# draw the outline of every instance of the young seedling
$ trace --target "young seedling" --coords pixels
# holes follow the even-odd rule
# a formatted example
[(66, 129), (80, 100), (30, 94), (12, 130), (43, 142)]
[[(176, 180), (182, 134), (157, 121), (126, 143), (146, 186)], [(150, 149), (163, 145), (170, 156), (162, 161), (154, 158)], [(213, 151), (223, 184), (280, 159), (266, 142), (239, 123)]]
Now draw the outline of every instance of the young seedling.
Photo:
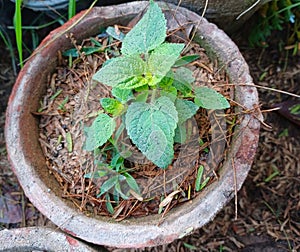
[(85, 127), (86, 140), (85, 149), (89, 151), (94, 151), (112, 139), (116, 131), (117, 119), (121, 120), (121, 124), (126, 130), (132, 142), (147, 158), (160, 168), (165, 169), (171, 164), (174, 157), (173, 146), (175, 142), (185, 142), (185, 122), (196, 114), (200, 107), (208, 109), (224, 109), (230, 107), (228, 101), (220, 94), (213, 89), (206, 87), (193, 87), (194, 80), (192, 71), (182, 65), (195, 60), (199, 57), (192, 55), (179, 58), (185, 44), (165, 42), (167, 29), (164, 14), (157, 4), (150, 0), (149, 9), (142, 18), (128, 34), (122, 39), (121, 56), (109, 59), (92, 78), (97, 81), (112, 88), (111, 94), (115, 98), (104, 98), (100, 100), (104, 112), (95, 119), (90, 127)]

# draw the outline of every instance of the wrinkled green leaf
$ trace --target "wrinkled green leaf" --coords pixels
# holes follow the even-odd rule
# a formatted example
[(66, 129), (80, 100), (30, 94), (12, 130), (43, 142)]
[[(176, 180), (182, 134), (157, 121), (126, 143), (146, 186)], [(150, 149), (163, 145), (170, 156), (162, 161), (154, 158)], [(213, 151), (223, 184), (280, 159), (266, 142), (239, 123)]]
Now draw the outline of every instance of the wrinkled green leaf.
[(192, 85), (191, 85), (195, 80), (195, 78), (193, 76), (193, 72), (187, 68), (181, 67), (177, 69), (176, 70), (174, 73), (174, 80), (173, 84), (177, 89), (179, 91), (184, 95), (188, 94), (190, 93), (192, 89)]
[(114, 87), (111, 92), (112, 92), (112, 95), (116, 98), (122, 102), (126, 102), (132, 98), (133, 98), (133, 95), (132, 90), (128, 89), (122, 89), (115, 87)]
[(160, 82), (159, 81), (158, 87), (162, 89), (168, 89), (173, 83), (174, 79), (174, 75), (173, 71), (169, 71), (166, 75), (167, 76), (164, 76)]
[(174, 142), (184, 144), (186, 142), (187, 138), (187, 133), (186, 124), (184, 123), (180, 124), (178, 124), (176, 129), (175, 130)]
[(187, 142), (187, 140), (190, 140), (193, 133), (192, 130), (191, 126), (188, 121), (185, 121), (185, 122), (178, 124), (176, 129), (175, 130), (174, 142), (183, 144)]
[(208, 109), (222, 109), (229, 108), (230, 106), (229, 102), (227, 101), (225, 97), (213, 89), (212, 88), (204, 87), (198, 87), (196, 88), (195, 89), (195, 98), (194, 102), (199, 106)]
[(180, 58), (175, 62), (174, 67), (180, 67), (192, 62), (198, 59), (199, 57), (199, 55), (186, 55), (188, 56), (184, 56)]
[(177, 95), (177, 89), (175, 87), (171, 86), (169, 87), (168, 87), (165, 89), (161, 90), (160, 94), (161, 96), (165, 96), (169, 98), (172, 102), (175, 102)]
[(127, 82), (140, 81), (140, 80), (144, 74), (145, 70), (146, 64), (138, 55), (132, 55), (130, 56), (120, 57), (116, 58), (112, 58), (109, 63), (102, 67), (99, 71), (94, 74), (93, 79), (109, 86), (114, 87), (121, 83)]
[(137, 77), (133, 77), (121, 83), (119, 83), (117, 87), (121, 89), (126, 89), (131, 90), (136, 88), (141, 87), (147, 84), (148, 84), (148, 79), (143, 76), (135, 76)]
[(115, 129), (116, 125), (114, 119), (109, 116), (105, 114), (100, 114), (94, 121), (90, 127), (85, 127), (84, 131), (86, 135), (86, 139), (84, 148), (88, 151), (92, 151), (105, 143), (112, 135)]
[(148, 60), (148, 71), (153, 74), (155, 78), (151, 84), (149, 85), (154, 85), (158, 83), (165, 77), (180, 55), (180, 54), (184, 47), (184, 44), (168, 43), (164, 43), (154, 49), (150, 56)]
[(123, 55), (145, 54), (155, 48), (159, 45), (164, 42), (166, 35), (166, 21), (164, 16), (161, 10), (158, 5), (151, 0), (149, 8), (142, 18), (126, 36), (123, 40), (121, 51)]
[(133, 142), (145, 156), (160, 168), (166, 168), (171, 163), (174, 154), (173, 145), (175, 130), (178, 120), (178, 115), (174, 103), (167, 97), (160, 97), (153, 103), (144, 103), (140, 102), (132, 103), (128, 108), (126, 115), (125, 123), (128, 134)]
[(108, 113), (112, 114), (113, 116), (117, 116), (121, 114), (122, 113), (124, 109), (124, 105), (119, 101), (115, 99), (111, 98), (103, 98), (99, 100), (104, 110)]
[(199, 108), (200, 107), (193, 102), (188, 100), (178, 99), (176, 99), (175, 104), (178, 114), (178, 124), (180, 124), (184, 122), (196, 114)]

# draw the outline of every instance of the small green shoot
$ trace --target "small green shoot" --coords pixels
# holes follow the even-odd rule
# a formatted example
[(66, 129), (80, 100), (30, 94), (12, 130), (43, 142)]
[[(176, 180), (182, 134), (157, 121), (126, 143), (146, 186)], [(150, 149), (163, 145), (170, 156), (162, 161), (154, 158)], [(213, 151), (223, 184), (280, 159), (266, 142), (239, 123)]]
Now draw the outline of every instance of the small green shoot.
[(185, 242), (183, 242), (184, 247), (190, 250), (197, 250), (197, 247), (193, 245), (189, 244)]
[(201, 184), (202, 176), (203, 178), (204, 166), (202, 165), (200, 165), (198, 169), (195, 185), (195, 189), (197, 192), (202, 190), (207, 184), (209, 182), (210, 178), (208, 176)]
[(289, 131), (286, 127), (281, 133), (280, 131), (279, 137), (288, 137), (289, 135)]
[(22, 0), (16, 0), (15, 3), (15, 7), (14, 24), (15, 32), (17, 47), (19, 56), (20, 66), (23, 67), (23, 57), (22, 38), (22, 21), (21, 8)]
[(57, 140), (56, 147), (60, 145), (62, 141), (62, 135), (59, 135)]
[(109, 178), (104, 182), (102, 184), (100, 188), (100, 192), (96, 197), (100, 197), (105, 194), (106, 202), (106, 206), (108, 211), (112, 214), (114, 210), (109, 193), (113, 195), (115, 203), (118, 203), (120, 197), (126, 200), (132, 195), (137, 199), (141, 201), (144, 199), (141, 196), (140, 189), (136, 181), (129, 173), (124, 164), (124, 159), (118, 152), (112, 144), (109, 148), (112, 149), (113, 156), (111, 161), (109, 165), (105, 163), (97, 161), (98, 170), (95, 172), (87, 174), (83, 177), (91, 179), (96, 179), (108, 176)]
[[(204, 141), (201, 139), (199, 139), (199, 145), (202, 146), (204, 145)], [(210, 152), (208, 151), (210, 150), (206, 147), (202, 150), (206, 153)]]
[(71, 153), (73, 149), (73, 145), (72, 136), (70, 132), (68, 132), (66, 133), (66, 137), (67, 149), (69, 153)]
[(275, 177), (279, 175), (280, 173), (276, 166), (273, 165), (272, 167), (273, 171), (274, 172), (265, 179), (264, 178), (264, 182), (268, 183), (269, 182)]
[(297, 104), (293, 105), (293, 106), (289, 108), (290, 113), (294, 115), (300, 115), (300, 104)]
[(69, 0), (68, 9), (68, 19), (71, 19), (76, 13), (76, 0)]
[(59, 103), (58, 109), (64, 111), (65, 111), (65, 107), (64, 107), (67, 103), (69, 99), (69, 98), (67, 95), (61, 103), (60, 105)]
[(63, 90), (62, 89), (58, 89), (60, 90), (56, 91), (56, 93), (51, 96), (50, 99), (51, 100), (53, 101), (54, 100), (61, 94)]

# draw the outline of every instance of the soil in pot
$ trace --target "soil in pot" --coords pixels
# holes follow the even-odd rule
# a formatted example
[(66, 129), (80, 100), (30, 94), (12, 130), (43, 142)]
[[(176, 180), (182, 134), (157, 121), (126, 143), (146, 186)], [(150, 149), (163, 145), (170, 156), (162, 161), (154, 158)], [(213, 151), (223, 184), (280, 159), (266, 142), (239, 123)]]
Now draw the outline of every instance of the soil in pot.
[[(235, 116), (232, 108), (226, 110), (226, 121), (223, 112), (209, 111), (200, 108), (195, 117), (187, 122), (191, 131), (190, 138), (183, 144), (175, 144), (175, 157), (171, 165), (165, 170), (161, 169), (143, 157), (127, 138), (126, 134), (121, 134), (118, 145), (120, 152), (130, 150), (131, 156), (126, 158), (124, 162), (125, 166), (138, 183), (141, 190), (141, 195), (130, 194), (128, 201), (116, 196), (114, 192), (97, 197), (100, 192), (100, 186), (107, 180), (108, 176), (98, 177), (97, 173), (99, 169), (99, 163), (110, 163), (112, 158), (110, 153), (98, 155), (97, 163), (93, 154), (82, 149), (85, 140), (84, 127), (91, 124), (92, 119), (103, 110), (99, 101), (102, 97), (111, 97), (111, 90), (105, 86), (90, 79), (106, 60), (119, 55), (121, 42), (104, 32), (95, 37), (87, 39), (79, 44), (71, 33), (70, 38), (74, 45), (74, 49), (58, 53), (58, 66), (55, 73), (49, 76), (49, 83), (47, 93), (41, 102), (41, 108), (36, 114), (40, 116), (40, 142), (46, 158), (49, 170), (56, 178), (63, 190), (63, 197), (72, 200), (77, 207), (88, 215), (109, 215), (119, 220), (132, 216), (142, 216), (160, 212), (164, 214), (177, 205), (192, 199), (199, 194), (206, 183), (217, 183), (218, 169), (224, 159), (225, 151), (225, 146), (230, 144), (231, 134), (234, 124)], [(184, 43), (188, 45), (185, 55), (198, 55), (199, 57), (188, 64), (196, 79), (195, 85), (201, 86), (206, 85), (212, 87), (231, 100), (233, 93), (233, 86), (229, 84), (228, 78), (224, 70), (218, 66), (218, 62), (211, 62), (204, 49), (184, 36), (186, 30), (179, 29), (169, 32), (168, 41), (173, 42)], [(122, 34), (128, 31), (128, 27), (114, 26), (114, 34)], [(104, 145), (99, 152), (109, 147), (109, 145)], [(202, 167), (204, 172), (200, 177)]]

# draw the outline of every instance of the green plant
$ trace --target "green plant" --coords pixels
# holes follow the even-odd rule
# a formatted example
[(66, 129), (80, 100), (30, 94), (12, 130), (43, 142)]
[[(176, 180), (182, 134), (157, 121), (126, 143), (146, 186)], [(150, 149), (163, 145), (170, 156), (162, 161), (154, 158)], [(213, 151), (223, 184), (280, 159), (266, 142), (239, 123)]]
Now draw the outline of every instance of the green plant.
[(257, 46), (255, 45), (263, 46), (267, 46), (266, 42), (267, 38), (271, 35), (273, 30), (283, 30), (286, 24), (289, 28), (289, 32), (287, 41), (285, 43), (288, 45), (293, 45), (294, 51), (293, 53), (296, 54), (300, 40), (300, 0), (275, 0), (271, 2), (266, 4), (262, 7), (258, 13), (259, 14), (256, 22), (250, 33), (249, 37), (249, 41), (252, 46)]
[(76, 13), (76, 0), (69, 0), (68, 9), (68, 19), (71, 19)]
[[(182, 66), (196, 59), (199, 56), (191, 55), (179, 58), (185, 44), (166, 42), (166, 21), (162, 12), (157, 4), (150, 0), (150, 7), (143, 17), (129, 33), (122, 39), (121, 56), (110, 59), (103, 64), (101, 69), (92, 78), (112, 88), (111, 94), (115, 98), (102, 98), (100, 102), (105, 112), (98, 115), (90, 127), (85, 127), (86, 140), (84, 148), (89, 151), (94, 151), (108, 142), (117, 141), (121, 131), (125, 128), (133, 144), (151, 161), (158, 167), (165, 169), (170, 165), (174, 157), (173, 146), (175, 142), (185, 142), (187, 132), (185, 126), (185, 122), (196, 114), (200, 107), (208, 109), (224, 109), (230, 106), (227, 99), (213, 89), (206, 87), (196, 87), (192, 85), (194, 81), (193, 72)], [(119, 118), (121, 126), (116, 130), (116, 122)]]
[[(129, 169), (126, 168), (124, 164), (124, 157), (120, 155), (120, 154), (114, 146), (113, 141), (110, 141), (110, 144), (103, 149), (102, 152), (105, 156), (105, 152), (112, 149), (112, 156), (113, 156), (109, 165), (101, 161), (96, 161), (97, 167), (97, 171), (90, 173), (86, 174), (84, 178), (95, 179), (99, 179), (105, 177), (110, 177), (101, 185), (100, 192), (97, 196), (99, 197), (105, 194), (106, 203), (106, 207), (108, 211), (112, 214), (114, 213), (114, 209), (112, 201), (118, 204), (120, 197), (126, 200), (129, 198), (127, 194), (132, 194), (136, 199), (142, 200), (139, 187), (135, 180), (129, 173)], [(110, 193), (108, 193), (112, 191), (113, 198), (111, 199)]]
[[(22, 68), (24, 64), (23, 59), (23, 47), (25, 47), (31, 54), (31, 52), (26, 46), (24, 43), (23, 38), (23, 30), (30, 30), (32, 38), (32, 44), (33, 49), (35, 49), (39, 43), (38, 42), (38, 36), (36, 32), (36, 30), (38, 30), (44, 28), (53, 24), (57, 22), (61, 25), (65, 23), (65, 17), (59, 13), (59, 17), (52, 21), (46, 23), (45, 24), (43, 20), (43, 24), (39, 25), (35, 25), (25, 26), (22, 23), (22, 0), (16, 0), (15, 3), (15, 11), (13, 20), (16, 42), (17, 48), (20, 65)], [(76, 11), (76, 0), (69, 0), (68, 11), (68, 19), (72, 18), (75, 15)], [(33, 19), (31, 23), (34, 24), (39, 18), (43, 19), (43, 13), (42, 13), (36, 17), (38, 18)], [(0, 34), (2, 38), (3, 38), (2, 34)]]
[(17, 47), (19, 58), (20, 66), (23, 67), (23, 57), (22, 38), (22, 23), (21, 6), (22, 0), (16, 0), (15, 5), (14, 24), (16, 39)]
[(13, 71), (16, 76), (17, 72), (16, 67), (16, 62), (15, 58), (13, 45), (11, 40), (9, 36), (6, 32), (4, 28), (0, 24), (0, 36), (9, 52), (11, 59)]

